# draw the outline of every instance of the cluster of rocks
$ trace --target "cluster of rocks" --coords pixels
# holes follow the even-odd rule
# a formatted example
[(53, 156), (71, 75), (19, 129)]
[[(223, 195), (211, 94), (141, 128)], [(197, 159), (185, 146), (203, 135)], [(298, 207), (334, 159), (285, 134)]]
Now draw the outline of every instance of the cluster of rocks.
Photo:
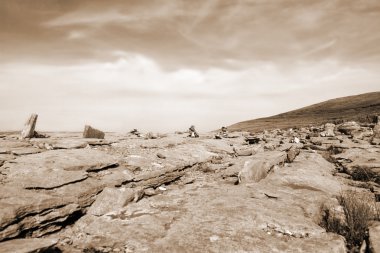
[[(192, 125), (187, 134), (195, 139), (189, 139), (181, 134), (155, 135), (142, 134), (133, 129), (128, 136), (107, 132), (107, 140), (102, 132), (86, 125), (83, 135), (57, 133), (45, 139), (27, 137), (20, 140), (17, 135), (5, 134), (0, 139), (0, 252), (41, 252), (45, 251), (70, 252), (243, 252), (247, 251), (270, 252), (347, 252), (345, 237), (327, 231), (321, 225), (327, 209), (329, 214), (337, 213), (343, 221), (345, 217), (337, 200), (342, 191), (355, 189), (371, 196), (379, 205), (380, 162), (379, 131), (380, 123), (365, 126), (353, 121), (336, 125), (329, 123), (322, 126), (289, 129), (285, 130), (277, 129), (253, 134), (244, 132), (228, 133), (227, 128), (222, 128), (217, 139), (214, 133), (199, 135)], [(361, 247), (378, 253), (379, 223), (370, 225), (368, 242)], [(35, 119), (28, 129), (35, 129)], [(363, 180), (363, 172), (370, 177)]]
[(189, 130), (189, 134), (188, 136), (192, 138), (198, 138), (199, 136), (198, 132), (195, 130), (195, 126), (193, 125), (191, 126), (190, 126)]

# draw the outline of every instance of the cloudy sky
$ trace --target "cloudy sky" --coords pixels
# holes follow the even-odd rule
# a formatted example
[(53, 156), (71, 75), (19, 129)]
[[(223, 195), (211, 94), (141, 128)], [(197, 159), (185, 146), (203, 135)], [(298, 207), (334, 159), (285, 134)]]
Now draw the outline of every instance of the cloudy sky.
[(39, 114), (38, 129), (52, 131), (81, 131), (86, 123), (106, 131), (118, 131), (125, 132), (135, 128), (145, 131), (161, 131), (166, 132), (186, 129), (193, 124), (201, 131), (211, 130), (240, 121), (277, 114), (332, 98), (380, 90), (380, 1), (376, 0), (130, 0), (117, 1), (108, 0), (1, 0), (0, 5), (0, 130), (20, 130), (29, 114), (34, 112)]

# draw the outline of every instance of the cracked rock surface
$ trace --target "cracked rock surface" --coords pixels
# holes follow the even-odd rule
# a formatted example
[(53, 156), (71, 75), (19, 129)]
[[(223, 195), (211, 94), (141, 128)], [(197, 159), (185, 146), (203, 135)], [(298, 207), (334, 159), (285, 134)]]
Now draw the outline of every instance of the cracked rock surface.
[[(328, 232), (320, 225), (323, 218), (323, 205), (334, 202), (342, 190), (351, 187), (346, 184), (358, 167), (367, 169), (378, 175), (380, 146), (371, 144), (371, 136), (352, 134), (362, 128), (355, 124), (355, 130), (345, 126), (338, 129), (350, 129), (342, 132), (336, 131), (340, 126), (321, 127), (321, 136), (305, 138), (312, 133), (310, 129), (275, 130), (256, 134), (254, 145), (247, 142), (249, 133), (239, 132), (233, 133), (234, 138), (213, 139), (213, 134), (202, 134), (198, 139), (187, 138), (187, 134), (167, 134), (155, 139), (146, 139), (130, 134), (107, 134), (106, 140), (82, 139), (80, 133), (52, 133), (50, 138), (42, 139), (19, 140), (10, 134), (0, 139), (0, 253), (12, 248), (17, 252), (42, 252), (50, 250), (60, 252), (347, 252), (345, 240), (342, 236)], [(301, 141), (294, 144), (295, 137)], [(336, 175), (345, 173), (345, 177)]]

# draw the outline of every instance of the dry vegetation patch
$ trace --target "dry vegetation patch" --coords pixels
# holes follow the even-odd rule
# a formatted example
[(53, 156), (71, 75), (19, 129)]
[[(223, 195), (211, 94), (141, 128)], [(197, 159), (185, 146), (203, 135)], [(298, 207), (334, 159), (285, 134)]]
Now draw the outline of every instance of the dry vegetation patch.
[(326, 228), (327, 232), (331, 232), (336, 233), (345, 237), (349, 249), (355, 248), (360, 246), (364, 240), (368, 241), (368, 227), (371, 220), (380, 220), (380, 210), (377, 208), (375, 200), (371, 194), (350, 190), (342, 192), (338, 198), (339, 203), (343, 209), (344, 217), (335, 215), (330, 211), (326, 209), (324, 219), (321, 225)]

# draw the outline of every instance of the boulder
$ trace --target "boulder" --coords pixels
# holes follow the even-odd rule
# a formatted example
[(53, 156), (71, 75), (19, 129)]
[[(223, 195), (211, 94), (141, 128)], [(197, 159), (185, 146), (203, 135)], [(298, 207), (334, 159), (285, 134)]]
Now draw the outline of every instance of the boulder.
[(238, 156), (251, 156), (253, 154), (253, 150), (251, 149), (238, 149), (236, 150), (235, 148), (235, 154)]
[(101, 131), (91, 127), (92, 126), (86, 125), (83, 134), (83, 138), (91, 138), (100, 139), (104, 139), (105, 133)]
[(24, 128), (21, 133), (21, 139), (30, 138), (34, 137), (35, 132), (35, 128), (38, 116), (37, 114), (32, 114), (29, 118), (25, 124)]
[(337, 129), (340, 132), (347, 135), (351, 135), (353, 131), (357, 131), (360, 130), (361, 127), (360, 126), (357, 122), (353, 121), (349, 121), (351, 122), (346, 122), (338, 126)]
[(260, 153), (253, 156), (251, 160), (246, 161), (243, 168), (239, 173), (238, 178), (240, 183), (251, 182), (258, 182), (266, 177), (271, 170), (272, 170), (274, 166), (284, 164), (287, 158), (286, 152), (276, 151), (267, 151), (269, 152)]
[(380, 154), (379, 156), (380, 150), (378, 149), (369, 149), (357, 148), (353, 147), (353, 148), (346, 149), (343, 153), (337, 154), (332, 156), (335, 160), (337, 162), (342, 166), (347, 173), (351, 175), (354, 179), (359, 180), (363, 180), (367, 181), (369, 180), (373, 180), (380, 183)]
[(369, 227), (369, 244), (370, 252), (375, 253), (380, 253), (380, 223), (378, 220), (377, 222), (373, 222)]
[(158, 133), (149, 132), (145, 135), (145, 139), (158, 139), (160, 137)]
[(293, 145), (287, 152), (287, 160), (285, 160), (289, 163), (293, 162), (295, 158), (299, 155), (300, 151), (300, 149)]
[(324, 133), (323, 131), (320, 135), (323, 137), (334, 137), (335, 135), (334, 131), (335, 127), (335, 124), (330, 123), (326, 123), (324, 127)]
[(253, 136), (247, 136), (246, 138), (245, 136), (245, 141), (249, 143), (247, 144), (255, 144), (259, 143), (259, 142), (261, 139), (257, 137)]

